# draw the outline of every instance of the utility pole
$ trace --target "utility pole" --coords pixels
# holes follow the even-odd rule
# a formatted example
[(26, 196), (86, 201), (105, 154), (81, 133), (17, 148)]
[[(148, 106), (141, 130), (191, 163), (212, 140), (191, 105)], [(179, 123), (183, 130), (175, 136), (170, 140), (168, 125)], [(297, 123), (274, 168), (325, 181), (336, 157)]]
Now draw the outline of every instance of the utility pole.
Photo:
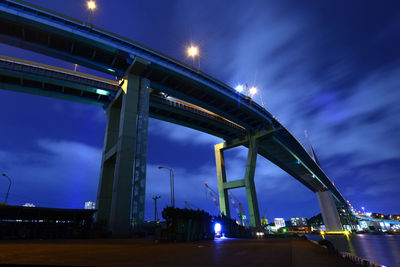
[(166, 169), (170, 171), (170, 180), (171, 196), (171, 203), (173, 208), (175, 208), (174, 191), (174, 174), (172, 169), (168, 167), (162, 166), (158, 166), (158, 169)]
[(157, 215), (158, 215), (157, 212), (157, 201), (160, 197), (161, 196), (156, 196), (152, 198), (155, 202), (155, 221), (157, 224), (157, 218), (158, 220)]
[(9, 176), (8, 176), (4, 173), (1, 175), (8, 179), (9, 183), (8, 189), (7, 193), (5, 197), (5, 203), (7, 203), (8, 197), (12, 182)]

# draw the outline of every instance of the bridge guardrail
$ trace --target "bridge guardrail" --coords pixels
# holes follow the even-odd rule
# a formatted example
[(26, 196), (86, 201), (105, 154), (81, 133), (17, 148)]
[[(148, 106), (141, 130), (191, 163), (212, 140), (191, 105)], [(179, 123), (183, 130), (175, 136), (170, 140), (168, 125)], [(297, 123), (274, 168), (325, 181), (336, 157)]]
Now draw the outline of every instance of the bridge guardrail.
[(162, 98), (164, 97), (153, 96), (152, 99), (157, 101), (159, 102), (163, 102), (166, 104), (173, 106), (173, 107), (188, 111), (211, 119), (216, 120), (230, 127), (243, 131), (243, 129), (236, 125), (219, 117), (200, 110), (176, 101), (170, 99)]

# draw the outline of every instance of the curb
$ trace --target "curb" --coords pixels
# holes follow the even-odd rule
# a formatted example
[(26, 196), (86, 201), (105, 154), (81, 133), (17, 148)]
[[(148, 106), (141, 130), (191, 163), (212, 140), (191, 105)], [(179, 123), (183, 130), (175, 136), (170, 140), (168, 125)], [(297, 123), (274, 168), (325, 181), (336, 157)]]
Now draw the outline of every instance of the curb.
[[(370, 267), (385, 267), (387, 266), (377, 264), (372, 262), (372, 261), (353, 255), (350, 253), (342, 251), (339, 251), (339, 253), (342, 258), (346, 258), (350, 260), (355, 263), (359, 264), (363, 266)], [(307, 240), (316, 245), (322, 247), (326, 248), (326, 246), (320, 245), (317, 241), (311, 240), (307, 238)]]
[(347, 258), (354, 262), (363, 266), (372, 267), (386, 267), (383, 265), (376, 264), (366, 259), (361, 258), (357, 256), (355, 256), (347, 252), (339, 252), (339, 253), (343, 258)]

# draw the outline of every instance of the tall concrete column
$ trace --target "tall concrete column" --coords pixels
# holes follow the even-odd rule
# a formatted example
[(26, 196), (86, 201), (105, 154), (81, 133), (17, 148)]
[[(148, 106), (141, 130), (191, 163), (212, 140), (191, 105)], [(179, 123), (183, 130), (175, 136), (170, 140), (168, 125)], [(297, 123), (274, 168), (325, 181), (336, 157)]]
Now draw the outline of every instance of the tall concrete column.
[[(228, 190), (236, 188), (246, 187), (246, 192), (251, 226), (256, 227), (260, 227), (261, 223), (260, 219), (259, 210), (256, 192), (254, 180), (255, 174), (256, 162), (258, 151), (258, 138), (265, 138), (276, 131), (272, 126), (270, 128), (249, 134), (244, 135), (234, 139), (215, 145), (215, 154), (218, 183), (220, 206), (220, 213), (230, 217)], [(243, 145), (248, 146), (248, 154), (246, 166), (245, 178), (231, 181), (227, 181), (226, 175), (224, 155), (223, 151), (232, 148), (237, 147)]]
[(144, 221), (144, 207), (145, 189), (147, 145), (149, 102), (149, 80), (139, 77), (148, 63), (144, 60), (136, 57), (126, 74), (123, 81), (122, 87), (113, 101), (108, 107), (106, 113), (108, 117), (100, 176), (97, 200), (97, 207), (98, 211), (96, 220), (107, 225), (114, 236), (121, 236), (128, 235), (131, 230), (132, 224), (139, 225)]
[(136, 229), (140, 228), (144, 222), (145, 200), (146, 169), (147, 153), (148, 129), (149, 105), (150, 87), (150, 80), (143, 78), (141, 80), (141, 85), (139, 95), (139, 99), (137, 123), (136, 141), (135, 160), (134, 173), (133, 196), (132, 214), (133, 226)]
[(222, 149), (221, 149), (223, 145), (219, 144), (215, 146), (215, 153), (216, 165), (218, 184), (219, 195), (220, 211), (221, 215), (226, 215), (224, 216), (230, 217), (230, 210), (228, 194), (228, 189), (224, 188), (224, 184), (226, 183), (226, 171), (225, 166), (224, 153)]
[(249, 211), (250, 221), (251, 226), (256, 227), (260, 227), (261, 223), (260, 219), (259, 210), (256, 191), (254, 181), (255, 172), (257, 155), (257, 141), (255, 137), (249, 137), (249, 147), (246, 168), (245, 177), (244, 179), (246, 190), (247, 199)]
[(115, 149), (115, 165), (113, 185), (110, 220), (110, 228), (113, 235), (127, 235), (131, 229), (130, 219), (131, 221), (132, 187), (136, 142), (136, 122), (138, 110), (138, 104), (140, 85), (140, 77), (132, 74), (128, 74), (124, 82), (124, 91), (121, 95), (121, 104), (118, 140)]
[(100, 173), (100, 177), (98, 186), (96, 206), (97, 206), (96, 221), (100, 223), (108, 224), (110, 215), (111, 208), (112, 192), (114, 177), (115, 162), (115, 158), (110, 158), (108, 153), (112, 147), (114, 147), (117, 142), (118, 138), (118, 134), (120, 114), (120, 107), (117, 105), (111, 105), (106, 109), (107, 122), (103, 151), (101, 168)]
[(331, 192), (329, 191), (324, 191), (322, 192), (316, 192), (323, 220), (327, 231), (343, 231), (336, 205)]

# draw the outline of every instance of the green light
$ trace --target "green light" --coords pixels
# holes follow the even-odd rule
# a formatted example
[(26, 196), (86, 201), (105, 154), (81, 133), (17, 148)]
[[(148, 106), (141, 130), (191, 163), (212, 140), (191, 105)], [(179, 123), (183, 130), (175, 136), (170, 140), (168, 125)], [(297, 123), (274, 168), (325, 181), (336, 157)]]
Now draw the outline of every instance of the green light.
[(285, 229), (284, 227), (283, 232), (286, 233), (287, 231), (286, 227)]
[(110, 93), (108, 91), (100, 89), (96, 89), (96, 93), (102, 95), (108, 96)]

